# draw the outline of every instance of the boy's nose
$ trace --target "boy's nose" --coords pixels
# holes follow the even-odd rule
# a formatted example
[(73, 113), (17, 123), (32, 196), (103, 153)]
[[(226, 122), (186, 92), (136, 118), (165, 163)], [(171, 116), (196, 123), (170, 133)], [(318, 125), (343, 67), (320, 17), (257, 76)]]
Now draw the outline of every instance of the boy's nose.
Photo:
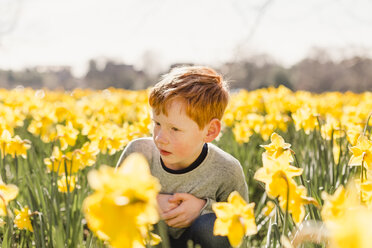
[(165, 135), (163, 131), (159, 131), (155, 133), (155, 141), (160, 144), (167, 144), (168, 142), (168, 140)]

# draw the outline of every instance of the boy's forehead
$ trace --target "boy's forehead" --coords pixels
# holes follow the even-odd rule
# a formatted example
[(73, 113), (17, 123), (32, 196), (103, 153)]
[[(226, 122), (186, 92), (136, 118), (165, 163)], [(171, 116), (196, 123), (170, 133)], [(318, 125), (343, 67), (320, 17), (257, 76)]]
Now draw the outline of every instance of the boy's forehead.
[(186, 119), (191, 120), (193, 120), (187, 115), (186, 110), (186, 105), (184, 102), (180, 101), (173, 101), (173, 102), (165, 106), (164, 105), (166, 113), (165, 114), (162, 108), (156, 109), (152, 108), (151, 114), (153, 119), (154, 117), (157, 118), (164, 116), (168, 119), (167, 120), (173, 123), (181, 123), (185, 121)]
[(165, 105), (167, 112), (171, 112), (172, 111), (177, 113), (178, 114), (184, 114), (186, 109), (186, 104), (184, 100), (176, 99), (174, 100), (169, 102), (169, 104)]
[(184, 100), (178, 99), (174, 99), (167, 102), (155, 109), (153, 107), (152, 111), (153, 113), (158, 115), (163, 114), (167, 116), (170, 114), (173, 115), (173, 114), (178, 115), (186, 114), (186, 104)]

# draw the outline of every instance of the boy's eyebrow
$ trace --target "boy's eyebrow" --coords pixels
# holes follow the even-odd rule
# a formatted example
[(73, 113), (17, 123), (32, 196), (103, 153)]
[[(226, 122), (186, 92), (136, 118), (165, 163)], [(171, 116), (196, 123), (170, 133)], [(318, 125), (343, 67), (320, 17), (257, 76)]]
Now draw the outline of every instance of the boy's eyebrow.
[[(173, 123), (165, 123), (168, 125), (173, 127), (182, 128), (178, 125)], [(151, 118), (152, 121), (157, 122), (159, 122), (153, 118)]]

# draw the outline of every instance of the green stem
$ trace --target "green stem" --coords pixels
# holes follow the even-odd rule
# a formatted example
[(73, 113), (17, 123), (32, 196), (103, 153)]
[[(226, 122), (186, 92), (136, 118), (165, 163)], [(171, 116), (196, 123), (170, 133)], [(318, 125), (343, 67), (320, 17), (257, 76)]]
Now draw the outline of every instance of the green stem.
[(15, 164), (16, 176), (16, 180), (18, 183), (18, 156), (15, 156)]
[[(293, 152), (292, 152), (293, 154), (295, 165), (297, 168), (301, 168), (299, 165), (299, 164), (296, 154)], [(302, 185), (306, 186), (305, 181), (303, 178), (303, 177), (302, 173), (300, 176), (300, 180), (302, 184)]]
[(363, 158), (361, 166), (361, 183), (365, 182), (364, 181), (364, 173), (365, 175), (364, 171), (365, 173), (364, 162), (364, 158)]
[(287, 186), (287, 194), (286, 209), (285, 213), (284, 222), (283, 226), (282, 235), (285, 235), (287, 227), (288, 214), (289, 210), (288, 212), (289, 206), (289, 192), (290, 194), (289, 183), (287, 177), (284, 175), (282, 175), (282, 176), (286, 182)]
[(363, 136), (364, 136), (367, 130), (368, 124), (369, 126), (369, 121), (372, 115), (372, 113), (368, 116), (367, 120), (366, 124), (365, 124), (363, 132)]
[[(266, 240), (266, 244), (265, 248), (269, 248), (271, 243), (270, 240), (271, 242), (272, 227), (272, 218), (270, 218), (269, 227), (267, 233)], [(277, 212), (274, 213), (277, 214)]]
[(6, 158), (5, 148), (5, 144), (4, 144), (2, 152), (2, 157), (1, 162), (2, 160), (1, 171), (1, 176), (4, 183), (7, 184), (7, 178), (5, 164), (6, 166), (5, 156)]

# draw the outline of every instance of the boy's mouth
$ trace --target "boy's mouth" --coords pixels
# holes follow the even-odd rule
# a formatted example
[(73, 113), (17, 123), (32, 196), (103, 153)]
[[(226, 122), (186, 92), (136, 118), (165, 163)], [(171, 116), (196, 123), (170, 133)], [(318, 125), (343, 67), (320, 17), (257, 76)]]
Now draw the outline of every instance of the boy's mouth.
[(166, 156), (171, 154), (172, 153), (161, 149), (159, 149), (161, 155)]

